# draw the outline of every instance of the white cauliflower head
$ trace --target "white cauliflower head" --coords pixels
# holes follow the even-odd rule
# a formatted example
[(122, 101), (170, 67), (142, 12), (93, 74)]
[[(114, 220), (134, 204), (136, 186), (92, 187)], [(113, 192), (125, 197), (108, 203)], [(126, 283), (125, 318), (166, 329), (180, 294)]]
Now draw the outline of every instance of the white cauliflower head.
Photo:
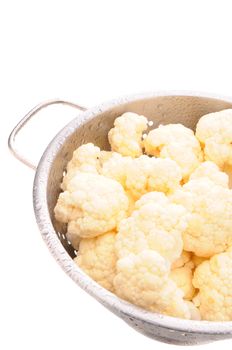
[(182, 206), (173, 204), (170, 203), (164, 194), (160, 193), (148, 193), (141, 198), (135, 205), (137, 209), (126, 219), (121, 221), (116, 239), (116, 251), (119, 258), (125, 257), (131, 253), (136, 254), (146, 249), (157, 251), (170, 262), (175, 261), (181, 254), (183, 248), (182, 233), (185, 229), (187, 225), (187, 215), (186, 211)]
[(92, 143), (88, 143), (80, 146), (73, 152), (73, 156), (67, 166), (67, 170), (71, 169), (72, 168), (76, 168), (81, 169), (81, 167), (85, 168), (85, 166), (91, 166), (95, 169), (98, 168), (99, 160), (99, 159), (101, 152), (100, 148), (96, 146)]
[(68, 232), (71, 234), (86, 238), (94, 237), (107, 232), (116, 228), (118, 224), (126, 215), (128, 208), (128, 199), (121, 185), (117, 182), (113, 180), (97, 174), (79, 172), (67, 183), (67, 191), (60, 194), (58, 201), (54, 210), (55, 214), (57, 220), (68, 224)]
[(204, 147), (204, 151), (205, 159), (212, 161), (222, 168), (227, 165), (232, 166), (232, 109), (228, 109), (218, 112), (212, 113), (202, 116), (198, 122), (196, 129), (196, 136)]
[(161, 255), (154, 251), (149, 250), (145, 250), (136, 255), (132, 254), (117, 261), (117, 273), (114, 282), (115, 291), (118, 296), (148, 310), (168, 315), (189, 319), (191, 315), (189, 308), (185, 301), (183, 299), (183, 293), (169, 277), (170, 265)]
[(191, 180), (180, 189), (176, 191), (172, 197), (172, 202), (183, 205), (191, 214), (187, 227), (183, 233), (184, 248), (185, 250), (194, 252), (197, 256), (210, 257), (215, 254), (224, 251), (232, 242), (232, 191), (226, 188), (217, 185), (207, 178), (198, 178), (200, 179)]
[(183, 267), (176, 268), (170, 271), (170, 278), (176, 283), (177, 287), (181, 289), (183, 291), (184, 295), (184, 299), (188, 300), (192, 300), (193, 297), (195, 293), (195, 289), (192, 283), (193, 273), (191, 268), (187, 266), (183, 266)]
[(62, 182), (61, 189), (66, 190), (68, 182), (76, 175), (76, 173), (80, 171), (83, 172), (97, 173), (99, 168), (99, 159), (101, 152), (100, 148), (91, 143), (87, 143), (87, 144), (82, 145), (76, 149), (73, 153), (73, 157), (72, 158), (69, 162), (67, 166), (67, 172), (63, 179), (63, 184)]
[(115, 252), (115, 240), (116, 232), (109, 232), (94, 238), (81, 239), (79, 246), (79, 249), (77, 257), (74, 260), (80, 268), (84, 271), (93, 279), (103, 287), (113, 292), (114, 291), (113, 282), (114, 278), (116, 274), (116, 262), (117, 260)]
[(144, 155), (140, 157), (135, 159), (131, 162), (129, 162), (126, 168), (126, 180), (125, 187), (133, 196), (136, 200), (144, 194), (148, 192), (155, 191), (159, 191), (168, 194), (176, 190), (180, 186), (180, 182), (182, 178), (181, 171), (178, 165), (173, 160), (169, 159), (165, 159), (150, 157)]
[(214, 255), (210, 260), (204, 262), (197, 267), (194, 274), (193, 283), (195, 287), (199, 289), (199, 293), (197, 296), (197, 302), (199, 305), (199, 309), (203, 320), (216, 321), (232, 321), (232, 251)]
[(223, 187), (228, 188), (229, 180), (229, 178), (227, 174), (221, 171), (220, 170), (218, 166), (214, 163), (210, 161), (206, 161), (202, 163), (201, 163), (197, 169), (191, 174), (190, 179), (191, 180), (202, 178), (207, 178), (209, 179), (216, 184)]
[(110, 178), (112, 178), (121, 183), (125, 190), (131, 194), (136, 201), (139, 198), (144, 194), (151, 191), (160, 191), (166, 193), (170, 193), (177, 189), (182, 178), (181, 170), (177, 164), (172, 159), (163, 159), (151, 157), (144, 155), (134, 159), (130, 157), (124, 157), (117, 153), (113, 152), (111, 157), (102, 165), (101, 174)]
[(148, 125), (148, 121), (146, 117), (130, 112), (126, 112), (121, 116), (115, 119), (114, 124), (114, 128), (111, 129), (108, 134), (109, 142), (113, 151), (120, 153), (121, 155), (135, 157), (142, 155), (142, 133), (146, 130)]
[(199, 142), (194, 135), (193, 131), (181, 124), (170, 124), (166, 125), (161, 125), (157, 128), (150, 131), (144, 141), (145, 150), (147, 154), (164, 158), (170, 158), (174, 160), (180, 166), (184, 180), (186, 181), (192, 172), (195, 170), (202, 160), (202, 153), (201, 148)]

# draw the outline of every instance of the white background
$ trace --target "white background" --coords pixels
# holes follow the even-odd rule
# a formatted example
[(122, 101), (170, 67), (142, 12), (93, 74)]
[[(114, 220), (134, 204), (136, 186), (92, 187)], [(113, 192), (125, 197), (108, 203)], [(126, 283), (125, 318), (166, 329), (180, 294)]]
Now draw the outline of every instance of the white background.
[[(232, 32), (231, 1), (196, 0), (192, 1), (155, 0), (79, 1), (42, 1), (7, 1), (0, 2), (0, 88), (1, 92), (0, 113), (1, 190), (0, 194), (1, 218), (1, 249), (0, 311), (1, 325), (0, 348), (5, 350), (12, 349), (93, 349), (109, 350), (130, 348), (150, 350), (157, 346), (164, 350), (171, 346), (153, 341), (137, 333), (101, 306), (81, 290), (66, 276), (53, 259), (42, 241), (34, 219), (32, 207), (32, 193), (33, 172), (12, 158), (6, 147), (8, 134), (17, 121), (32, 107), (42, 100), (55, 97), (66, 98), (86, 106), (91, 106), (122, 95), (153, 90), (182, 89), (206, 91), (232, 96)], [(69, 120), (61, 120), (58, 113), (40, 119), (40, 125), (28, 132), (24, 146), (24, 152), (29, 155), (33, 152), (41, 153), (51, 136)], [(232, 341), (204, 345), (205, 349), (231, 348)]]

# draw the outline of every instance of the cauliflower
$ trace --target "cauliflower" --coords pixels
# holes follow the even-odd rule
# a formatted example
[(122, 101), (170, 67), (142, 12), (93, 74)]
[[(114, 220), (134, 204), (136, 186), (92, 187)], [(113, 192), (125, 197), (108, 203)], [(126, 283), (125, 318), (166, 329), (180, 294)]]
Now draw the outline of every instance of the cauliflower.
[(73, 152), (73, 156), (67, 166), (67, 171), (71, 170), (73, 168), (78, 168), (80, 171), (83, 166), (83, 169), (90, 167), (94, 168), (93, 169), (93, 173), (97, 167), (98, 169), (99, 159), (101, 152), (100, 148), (96, 146), (92, 143), (86, 143), (88, 144), (84, 144), (79, 147)]
[(146, 193), (152, 191), (160, 191), (166, 193), (170, 193), (177, 189), (180, 185), (180, 182), (182, 178), (181, 171), (178, 165), (172, 159), (163, 159), (151, 157), (144, 155), (134, 159), (130, 157), (124, 157), (114, 151), (111, 156), (104, 162), (100, 171), (102, 175), (114, 179), (122, 184), (125, 190), (133, 196), (135, 200), (136, 200)]
[(144, 250), (137, 255), (131, 254), (117, 261), (117, 273), (114, 279), (114, 286), (117, 295), (122, 298), (139, 306), (151, 311), (182, 318), (190, 319), (191, 315), (188, 305), (183, 299), (183, 293), (169, 277), (170, 265), (161, 255), (154, 251), (148, 250)]
[(188, 300), (192, 300), (193, 297), (195, 293), (195, 289), (192, 283), (193, 274), (191, 268), (187, 266), (183, 266), (183, 267), (176, 268), (172, 270), (170, 274), (170, 278), (176, 283), (177, 287), (181, 289), (183, 291), (184, 295), (184, 299)]
[(190, 314), (191, 316), (190, 315), (191, 320), (199, 320), (197, 321), (201, 320), (201, 315), (199, 310), (194, 303), (190, 301), (186, 301), (185, 303), (186, 303), (189, 309)]
[[(81, 269), (103, 287), (124, 299), (150, 311), (186, 319), (220, 321), (232, 321), (232, 188), (232, 120), (232, 109), (203, 116), (198, 122), (195, 136), (192, 130), (180, 124), (161, 125), (147, 134), (143, 135), (150, 124), (146, 117), (128, 111), (114, 120), (114, 125), (108, 135), (111, 151), (105, 151), (91, 143), (83, 144), (75, 150), (64, 175), (61, 187), (64, 192), (60, 193), (54, 212), (57, 220), (67, 225), (66, 238), (78, 254), (74, 260)], [(145, 148), (146, 155), (142, 154)]]
[(134, 198), (137, 199), (141, 197), (145, 193), (153, 191), (158, 191), (163, 192), (168, 194), (176, 189), (180, 186), (180, 182), (182, 178), (181, 171), (177, 164), (173, 160), (169, 159), (150, 158), (150, 157), (143, 155), (129, 163), (126, 169), (126, 182), (125, 186), (128, 191), (130, 191)]
[(194, 274), (193, 283), (196, 288), (199, 288), (199, 293), (195, 301), (198, 304), (202, 319), (212, 321), (232, 321), (232, 253), (231, 249), (230, 251), (215, 255), (209, 260), (204, 262), (197, 267)]
[(197, 169), (191, 174), (190, 179), (191, 180), (202, 178), (207, 178), (209, 179), (217, 185), (227, 188), (228, 188), (228, 186), (229, 180), (228, 175), (221, 171), (220, 170), (216, 164), (210, 161), (206, 161), (202, 163), (201, 163)]
[(148, 204), (159, 203), (159, 204), (164, 206), (169, 202), (169, 198), (161, 192), (158, 192), (155, 191), (144, 194), (139, 200), (138, 199), (135, 203), (135, 209), (139, 209), (143, 206)]
[(126, 112), (121, 116), (115, 119), (114, 124), (114, 128), (111, 129), (108, 134), (109, 142), (113, 151), (115, 151), (125, 156), (137, 157), (142, 154), (142, 136), (143, 132), (147, 129), (148, 125), (148, 121), (146, 117), (130, 112)]
[(194, 252), (197, 256), (206, 257), (210, 257), (215, 254), (222, 252), (228, 248), (232, 243), (232, 191), (216, 184), (207, 178), (198, 178), (190, 181), (182, 187), (182, 189), (177, 190), (171, 198), (174, 203), (182, 205), (191, 213), (187, 227), (183, 233), (184, 248), (185, 250)]
[(227, 109), (219, 112), (211, 113), (207, 114), (200, 118), (197, 125), (196, 130), (196, 136), (204, 147), (204, 151), (205, 159), (212, 161), (222, 168), (227, 165), (232, 166), (232, 109)]
[(128, 208), (128, 199), (121, 185), (117, 182), (113, 180), (97, 174), (80, 172), (67, 183), (67, 191), (60, 194), (58, 201), (54, 210), (55, 212), (56, 219), (60, 221), (68, 224), (68, 230), (69, 234), (79, 236), (85, 238), (90, 238), (107, 232), (116, 228), (118, 224), (126, 215)]
[(150, 131), (144, 141), (145, 150), (147, 154), (164, 158), (170, 158), (174, 160), (181, 168), (184, 181), (188, 180), (188, 178), (193, 171), (198, 167), (203, 158), (202, 155), (201, 147), (192, 130), (187, 128), (181, 124), (170, 124), (166, 125), (161, 125), (157, 128)]
[(190, 267), (191, 269), (194, 268), (194, 265), (192, 261), (191, 262), (192, 257), (192, 253), (183, 250), (180, 257), (175, 261), (172, 264), (171, 268), (174, 269), (186, 266)]
[(103, 287), (113, 292), (114, 291), (113, 282), (114, 278), (116, 274), (116, 265), (115, 242), (115, 232), (109, 232), (94, 238), (81, 239), (79, 247), (78, 255), (74, 260), (80, 268), (88, 274), (92, 278)]
[(127, 169), (130, 163), (134, 162), (133, 161), (131, 157), (124, 157), (118, 153), (114, 152), (112, 152), (110, 157), (106, 160), (103, 163), (100, 171), (102, 175), (113, 179), (117, 181), (126, 189)]
[(136, 210), (128, 218), (121, 221), (119, 225), (118, 233), (116, 239), (116, 251), (119, 258), (125, 257), (131, 253), (136, 254), (144, 250), (148, 249), (157, 251), (164, 257), (171, 262), (175, 261), (181, 254), (183, 247), (183, 243), (181, 235), (187, 225), (187, 219), (186, 210), (180, 205), (171, 204), (166, 196), (162, 193), (151, 192), (143, 196), (135, 205)]
[(81, 171), (84, 172), (97, 173), (99, 168), (99, 158), (101, 153), (100, 148), (91, 143), (87, 143), (87, 144), (82, 145), (76, 149), (73, 153), (73, 157), (72, 158), (69, 162), (67, 166), (67, 172), (63, 179), (63, 181), (61, 187), (64, 191), (65, 189), (66, 191), (67, 185), (71, 179), (75, 176), (77, 172)]

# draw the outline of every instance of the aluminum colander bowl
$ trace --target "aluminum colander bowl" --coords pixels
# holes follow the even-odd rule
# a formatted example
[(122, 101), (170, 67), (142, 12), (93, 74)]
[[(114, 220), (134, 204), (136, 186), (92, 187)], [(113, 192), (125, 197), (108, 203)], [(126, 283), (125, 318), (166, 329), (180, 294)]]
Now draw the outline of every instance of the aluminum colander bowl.
[[(40, 104), (28, 113), (13, 130), (9, 138), (9, 147), (16, 157), (29, 166), (36, 169), (33, 192), (33, 197), (35, 214), (40, 231), (49, 249), (59, 264), (64, 270), (79, 286), (112, 312), (136, 330), (151, 338), (168, 343), (186, 345), (200, 344), (223, 339), (232, 338), (232, 322), (215, 322), (183, 320), (146, 311), (119, 298), (96, 283), (77, 267), (72, 259), (75, 255), (75, 251), (66, 239), (65, 235), (65, 226), (60, 224), (55, 220), (53, 210), (59, 194), (61, 179), (67, 163), (71, 158), (74, 150), (83, 143), (92, 142), (105, 150), (109, 149), (107, 134), (109, 130), (113, 125), (114, 119), (126, 111), (132, 111), (146, 116), (154, 122), (154, 128), (160, 124), (181, 123), (190, 128), (194, 128), (199, 118), (206, 113), (213, 112), (232, 107), (232, 99), (209, 95), (189, 92), (158, 92), (132, 96), (113, 101), (88, 110), (73, 103), (60, 100), (53, 100)], [(80, 114), (59, 132), (47, 147), (37, 167), (32, 164), (17, 151), (15, 145), (16, 135), (37, 112), (52, 104), (65, 104), (81, 110)]]

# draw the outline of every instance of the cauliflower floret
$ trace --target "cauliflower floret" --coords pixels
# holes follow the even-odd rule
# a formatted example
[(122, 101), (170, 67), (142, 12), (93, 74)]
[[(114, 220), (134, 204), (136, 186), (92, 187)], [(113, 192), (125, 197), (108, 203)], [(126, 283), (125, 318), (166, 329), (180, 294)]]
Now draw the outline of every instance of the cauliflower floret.
[(101, 152), (100, 148), (96, 146), (92, 143), (86, 143), (88, 144), (84, 144), (79, 147), (73, 152), (73, 156), (67, 166), (67, 170), (69, 170), (72, 168), (77, 168), (80, 170), (82, 166), (83, 168), (86, 166), (91, 166), (95, 169), (98, 168), (99, 160), (99, 159)]
[(65, 190), (65, 192), (60, 193), (57, 203), (54, 209), (55, 216), (57, 220), (63, 223), (67, 223), (70, 221), (74, 220), (81, 215), (81, 209), (78, 207), (76, 205), (75, 195), (71, 195), (73, 194)]
[(195, 302), (198, 303), (202, 319), (212, 321), (232, 321), (232, 251), (214, 255), (210, 260), (204, 262), (197, 267), (194, 274), (193, 283), (196, 288), (199, 288), (199, 293), (196, 298)]
[(76, 173), (80, 171), (83, 172), (98, 173), (99, 165), (99, 158), (101, 153), (100, 148), (91, 143), (87, 143), (87, 144), (82, 145), (76, 149), (73, 153), (73, 157), (72, 158), (69, 162), (67, 166), (67, 172), (63, 179), (63, 181), (61, 187), (64, 190), (66, 190), (68, 182), (76, 175)]
[(196, 136), (204, 147), (205, 160), (211, 160), (215, 163), (222, 168), (227, 165), (232, 166), (232, 109), (227, 109), (219, 112), (211, 113), (207, 114), (200, 118), (197, 125), (196, 130)]
[(112, 178), (121, 183), (125, 190), (131, 193), (135, 200), (139, 198), (147, 192), (154, 191), (159, 191), (167, 193), (173, 192), (175, 190), (180, 186), (180, 182), (182, 178), (181, 171), (178, 165), (172, 159), (163, 159), (151, 157), (144, 155), (134, 159), (130, 157), (124, 157), (117, 153), (113, 152), (111, 157), (102, 165), (101, 173), (105, 176)]
[(191, 263), (192, 254), (193, 253), (189, 252), (183, 250), (181, 255), (177, 260), (173, 262), (172, 267), (171, 265), (172, 269), (174, 269), (179, 268), (187, 265), (192, 268), (194, 267)]
[(113, 151), (115, 151), (125, 156), (137, 157), (142, 154), (142, 136), (143, 132), (147, 129), (148, 125), (148, 121), (146, 117), (130, 112), (126, 112), (121, 116), (115, 119), (114, 124), (114, 128), (111, 129), (108, 134), (109, 142)]
[(157, 192), (153, 191), (145, 194), (138, 200), (135, 203), (135, 209), (139, 209), (143, 206), (149, 204), (158, 203), (161, 205), (166, 206), (169, 201), (168, 197), (166, 196), (161, 192)]
[(195, 289), (192, 283), (192, 281), (193, 275), (191, 267), (184, 266), (172, 270), (170, 274), (170, 278), (176, 283), (177, 287), (181, 289), (183, 291), (184, 295), (184, 299), (188, 300), (192, 300), (193, 297), (195, 293)]
[(184, 248), (185, 250), (194, 252), (197, 256), (206, 257), (210, 257), (215, 254), (225, 251), (232, 242), (232, 191), (226, 188), (217, 185), (207, 178), (198, 178), (200, 179), (191, 180), (180, 189), (175, 192), (171, 199), (175, 203), (183, 205), (191, 214), (187, 227), (183, 233)]
[(154, 251), (149, 250), (145, 250), (136, 255), (132, 254), (117, 261), (117, 273), (114, 282), (115, 291), (118, 296), (148, 310), (168, 315), (189, 319), (191, 316), (189, 308), (183, 299), (183, 293), (169, 277), (170, 265), (161, 255)]
[(188, 128), (181, 124), (169, 124), (167, 125), (161, 125), (157, 128), (150, 131), (144, 141), (145, 150), (147, 154), (164, 158), (170, 158), (174, 160), (181, 168), (184, 181), (188, 180), (189, 175), (198, 167), (203, 158), (202, 155), (201, 147), (192, 130)]
[(103, 287), (113, 292), (114, 291), (113, 282), (114, 278), (116, 274), (116, 265), (115, 242), (115, 232), (110, 232), (94, 238), (81, 239), (79, 247), (78, 255), (74, 260), (81, 269), (83, 270), (92, 278)]
[(206, 161), (202, 163), (201, 163), (199, 167), (191, 174), (190, 179), (191, 180), (202, 178), (207, 178), (209, 179), (216, 184), (226, 188), (228, 188), (229, 180), (228, 175), (220, 170), (216, 164), (210, 161)]
[(167, 194), (174, 191), (180, 186), (180, 182), (182, 178), (181, 171), (179, 167), (173, 160), (169, 159), (152, 158), (144, 155), (130, 162), (126, 168), (126, 189), (131, 192), (135, 199), (139, 198), (144, 194), (151, 191), (158, 191), (163, 192)]
[[(134, 211), (130, 217), (120, 222), (118, 233), (116, 239), (116, 251), (119, 258), (125, 257), (131, 253), (136, 254), (146, 249), (154, 250), (160, 253), (164, 257), (171, 262), (175, 261), (181, 254), (183, 248), (182, 233), (185, 229), (187, 225), (187, 218), (186, 211), (182, 206), (171, 204), (163, 193), (150, 193), (143, 196), (135, 205), (137, 209)], [(146, 197), (148, 199), (146, 205)]]
[(60, 194), (58, 201), (54, 210), (55, 214), (57, 220), (68, 224), (68, 230), (69, 234), (76, 235), (85, 238), (90, 238), (107, 232), (116, 228), (118, 224), (126, 215), (128, 208), (128, 199), (121, 185), (117, 182), (113, 180), (97, 174), (79, 172), (67, 183), (67, 191)]
[(124, 157), (120, 154), (115, 152), (111, 152), (111, 156), (106, 160), (104, 162), (100, 171), (102, 175), (113, 179), (119, 182), (125, 189), (126, 187), (127, 169), (130, 163), (133, 161), (131, 157)]
[(102, 150), (100, 154), (99, 159), (100, 169), (102, 168), (103, 164), (109, 160), (112, 156), (117, 155), (119, 154), (116, 152)]

